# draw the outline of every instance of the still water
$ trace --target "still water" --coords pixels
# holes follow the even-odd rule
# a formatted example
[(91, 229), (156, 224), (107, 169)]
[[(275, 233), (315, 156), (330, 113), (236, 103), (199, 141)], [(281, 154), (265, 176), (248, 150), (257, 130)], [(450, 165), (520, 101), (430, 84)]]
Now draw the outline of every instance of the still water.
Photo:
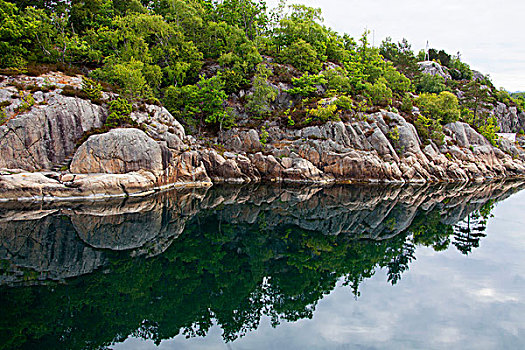
[(3, 203), (0, 207), (0, 349), (382, 349), (386, 348), (419, 349), (525, 349), (525, 199), (524, 182), (500, 182), (480, 185), (283, 187), (251, 186), (174, 191), (139, 200), (35, 205)]

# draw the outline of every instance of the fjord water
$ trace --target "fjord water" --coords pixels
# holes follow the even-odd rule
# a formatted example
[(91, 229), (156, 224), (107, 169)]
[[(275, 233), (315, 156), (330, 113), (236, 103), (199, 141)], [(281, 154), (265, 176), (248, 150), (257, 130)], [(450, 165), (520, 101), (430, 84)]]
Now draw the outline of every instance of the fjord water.
[(259, 186), (229, 187), (168, 192), (140, 200), (32, 205), (4, 204), (0, 208), (0, 349), (87, 349), (108, 347), (114, 349), (371, 349), (393, 348), (414, 349), (513, 349), (525, 347), (525, 199), (524, 182), (497, 182), (488, 184), (460, 185), (299, 187), (291, 188)]

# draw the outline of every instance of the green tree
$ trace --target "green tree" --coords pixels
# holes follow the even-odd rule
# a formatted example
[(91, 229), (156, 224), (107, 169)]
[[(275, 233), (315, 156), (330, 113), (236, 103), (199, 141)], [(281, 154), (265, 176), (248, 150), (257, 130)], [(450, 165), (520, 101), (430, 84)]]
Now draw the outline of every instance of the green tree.
[(430, 93), (439, 94), (447, 89), (444, 78), (438, 75), (425, 74), (421, 74), (418, 79), (416, 85), (416, 91), (422, 93)]
[(298, 41), (286, 47), (280, 52), (279, 57), (279, 62), (286, 64), (290, 64), (303, 72), (317, 73), (321, 70), (322, 65), (321, 61), (317, 58), (317, 54), (314, 48), (310, 44), (300, 38)]
[(322, 75), (311, 75), (307, 73), (298, 78), (293, 78), (292, 80), (293, 88), (287, 92), (293, 95), (298, 95), (302, 97), (308, 97), (317, 94), (318, 90), (318, 86), (326, 83), (326, 78)]
[(277, 92), (275, 88), (270, 85), (267, 78), (271, 75), (271, 72), (265, 65), (261, 64), (257, 67), (257, 71), (253, 81), (253, 93), (247, 97), (248, 101), (246, 104), (246, 109), (252, 113), (259, 117), (265, 117), (269, 115), (271, 111), (271, 104), (277, 96)]
[(115, 15), (112, 1), (108, 0), (71, 0), (71, 6), (68, 27), (72, 27), (74, 32), (78, 34), (84, 34), (88, 29), (95, 30), (102, 26), (111, 26), (111, 20)]
[(479, 119), (485, 119), (486, 113), (494, 108), (493, 104), (494, 100), (492, 97), (490, 88), (488, 86), (484, 85), (477, 81), (471, 81), (462, 87), (462, 96), (460, 100), (461, 104), (473, 112), (473, 122), (475, 122)]
[(97, 79), (117, 85), (120, 89), (121, 92), (130, 98), (139, 98), (141, 97), (148, 98), (152, 96), (152, 90), (143, 74), (143, 70), (145, 66), (143, 62), (132, 59), (128, 62), (121, 63), (117, 60), (111, 59), (107, 59), (103, 68), (95, 70), (92, 74)]
[(353, 90), (352, 82), (347, 73), (345, 69), (340, 67), (336, 67), (335, 69), (329, 69), (322, 72), (321, 75), (325, 78), (326, 82), (327, 89), (336, 93), (350, 94)]
[(366, 83), (366, 94), (375, 105), (387, 106), (387, 105), (391, 104), (393, 95), (391, 89), (387, 85), (387, 81), (383, 78), (379, 78), (374, 84)]
[(468, 80), (472, 79), (472, 75), (473, 75), (469, 65), (465, 63), (460, 60), (460, 55), (458, 52), (458, 55), (452, 58), (449, 71), (453, 79), (458, 80)]
[(187, 85), (180, 87), (171, 86), (166, 90), (164, 102), (169, 110), (176, 116), (182, 119), (187, 125), (199, 127), (206, 124), (217, 126), (221, 129), (231, 127), (235, 122), (234, 116), (226, 110), (224, 104), (227, 98), (224, 88), (224, 82), (220, 73), (215, 76), (208, 79), (202, 76), (197, 84), (193, 85)]
[(51, 19), (43, 10), (30, 7), (23, 11), (21, 11), (12, 3), (0, 0), (0, 67), (24, 67), (29, 61), (36, 60), (43, 55), (38, 52), (40, 49), (44, 55), (51, 56), (51, 47), (53, 44), (53, 40), (58, 34), (51, 25)]
[(421, 94), (415, 101), (416, 105), (419, 107), (421, 114), (428, 118), (434, 120), (443, 125), (459, 120), (460, 116), (460, 112), (458, 100), (456, 96), (449, 92), (443, 91), (439, 95), (426, 93)]
[(239, 27), (244, 31), (246, 36), (249, 40), (253, 40), (265, 33), (267, 30), (268, 21), (269, 21), (266, 10), (266, 2), (262, 0), (252, 1), (254, 0), (226, 0), (222, 1), (214, 1), (214, 8), (213, 18), (216, 22), (223, 21), (230, 25)]
[(428, 50), (429, 60), (433, 61), (437, 61), (442, 65), (448, 67), (450, 67), (452, 58), (450, 55), (443, 50), (437, 50), (432, 48)]
[(386, 81), (389, 88), (398, 96), (404, 96), (406, 92), (413, 90), (412, 84), (411, 80), (404, 75), (399, 72), (392, 66), (387, 66), (384, 71), (383, 76)]
[(136, 125), (130, 117), (132, 110), (132, 106), (126, 99), (119, 97), (109, 103), (109, 114), (107, 118), (105, 123), (108, 127), (113, 128), (120, 126), (131, 125)]
[(405, 38), (401, 42), (393, 43), (391, 38), (387, 37), (380, 45), (379, 52), (383, 57), (392, 62), (396, 69), (409, 78), (413, 78), (419, 74), (419, 67), (417, 64), (417, 60), (411, 48), (411, 46)]

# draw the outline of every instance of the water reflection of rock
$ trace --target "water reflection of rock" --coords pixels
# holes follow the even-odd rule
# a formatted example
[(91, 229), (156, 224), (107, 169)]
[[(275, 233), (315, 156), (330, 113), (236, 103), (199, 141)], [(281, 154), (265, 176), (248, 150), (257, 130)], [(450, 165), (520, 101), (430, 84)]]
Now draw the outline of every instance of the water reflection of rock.
[(104, 253), (91, 248), (78, 239), (77, 234), (68, 217), (58, 215), (49, 215), (37, 219), (38, 215), (31, 218), (23, 217), (19, 220), (0, 221), (0, 257), (5, 263), (4, 270), (0, 275), (0, 284), (37, 279), (61, 279), (89, 273), (96, 269), (105, 263)]
[(126, 251), (132, 256), (155, 256), (166, 250), (184, 230), (188, 221), (198, 215), (216, 214), (219, 219), (227, 223), (260, 224), (268, 228), (290, 225), (331, 235), (343, 235), (353, 239), (368, 239), (381, 240), (391, 238), (408, 228), (419, 211), (439, 210), (443, 224), (454, 224), (482, 206), (490, 199), (500, 200), (525, 187), (523, 182), (501, 182), (488, 184), (456, 185), (447, 184), (412, 186), (349, 186), (284, 188), (268, 186), (222, 186), (209, 189), (181, 190), (163, 193), (148, 198), (90, 203), (41, 204), (37, 207), (27, 204), (3, 204), (0, 208), (0, 258), (3, 262), (0, 283), (7, 284), (30, 280), (63, 279), (89, 273), (105, 265), (109, 251)]

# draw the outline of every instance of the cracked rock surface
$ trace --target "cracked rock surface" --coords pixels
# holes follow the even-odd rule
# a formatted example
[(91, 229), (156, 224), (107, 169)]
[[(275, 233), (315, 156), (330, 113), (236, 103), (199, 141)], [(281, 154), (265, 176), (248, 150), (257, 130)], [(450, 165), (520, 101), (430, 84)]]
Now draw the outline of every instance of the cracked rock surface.
[[(344, 122), (338, 121), (296, 129), (283, 126), (276, 122), (265, 121), (268, 138), (261, 143), (260, 130), (242, 123), (237, 127), (197, 138), (186, 134), (184, 128), (165, 108), (153, 105), (139, 105), (130, 116), (141, 128), (114, 129), (104, 134), (91, 135), (82, 145), (78, 144), (87, 134), (105, 123), (108, 108), (77, 97), (62, 96), (59, 89), (66, 84), (58, 83), (58, 88), (47, 92), (39, 91), (34, 93), (37, 103), (23, 113), (14, 112), (27, 92), (9, 85), (13, 77), (0, 82), (0, 98), (11, 102), (7, 109), (11, 118), (0, 128), (0, 198), (4, 200), (23, 199), (32, 200), (119, 196), (144, 196), (155, 190), (172, 186), (209, 186), (213, 183), (237, 183), (280, 182), (327, 184), (357, 182), (463, 182), (525, 176), (525, 150), (518, 144), (502, 139), (496, 148), (466, 123), (456, 122), (444, 126), (445, 139), (443, 145), (421, 140), (413, 124), (409, 123), (402, 115), (384, 110), (374, 113), (356, 116)], [(79, 86), (82, 77), (58, 77), (58, 81)], [(33, 84), (45, 84), (41, 77), (18, 77), (17, 83), (26, 78)], [(104, 97), (107, 101), (113, 96), (106, 92)]]

